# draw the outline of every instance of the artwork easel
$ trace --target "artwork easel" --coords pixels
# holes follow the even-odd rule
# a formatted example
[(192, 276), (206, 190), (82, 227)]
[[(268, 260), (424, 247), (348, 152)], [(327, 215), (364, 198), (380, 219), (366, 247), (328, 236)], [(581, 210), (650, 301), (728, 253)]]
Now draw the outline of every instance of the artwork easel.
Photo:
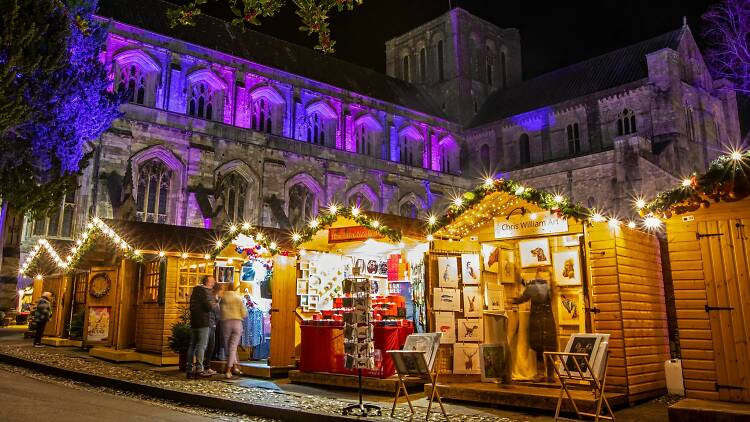
[[(404, 380), (410, 377), (428, 381), (432, 386), (425, 420), (429, 420), (432, 404), (436, 398), (444, 416), (447, 420), (450, 420), (445, 410), (438, 389), (437, 384), (439, 372), (429, 367), (425, 359), (425, 353), (418, 351), (387, 351), (391, 356), (395, 363), (398, 380), (397, 388), (391, 412), (391, 416), (393, 419), (398, 399), (402, 391), (406, 399), (412, 414), (416, 413), (409, 397)], [(405, 365), (401, 363), (408, 359), (414, 364)], [(434, 359), (432, 364), (434, 367), (436, 359)]]
[[(615, 421), (614, 414), (605, 395), (605, 391), (609, 352), (607, 351), (603, 357), (604, 361), (601, 367), (603, 368), (599, 377), (594, 374), (588, 354), (584, 353), (560, 352), (544, 352), (545, 357), (553, 367), (561, 384), (554, 421), (558, 421), (564, 393), (570, 401), (580, 421), (584, 416), (593, 417), (594, 421), (607, 420)], [(576, 404), (569, 389), (568, 383), (578, 384), (583, 382), (588, 383), (596, 403), (595, 413), (582, 412)], [(570, 370), (570, 363), (574, 363), (576, 370)], [(602, 410), (606, 410), (608, 415), (602, 414)], [(602, 409), (603, 404), (607, 409)]]

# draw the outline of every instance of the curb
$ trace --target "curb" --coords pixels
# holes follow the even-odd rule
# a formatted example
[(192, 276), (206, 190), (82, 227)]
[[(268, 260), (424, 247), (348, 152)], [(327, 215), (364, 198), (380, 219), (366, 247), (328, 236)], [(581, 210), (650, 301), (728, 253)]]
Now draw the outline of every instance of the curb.
[(173, 389), (158, 387), (148, 384), (91, 374), (77, 372), (5, 354), (0, 353), (0, 362), (30, 369), (40, 372), (89, 384), (95, 386), (105, 387), (172, 401), (219, 410), (242, 413), (248, 415), (293, 422), (310, 422), (311, 418), (315, 421), (347, 422), (360, 420), (359, 418), (283, 407), (241, 401), (210, 395), (197, 394)]

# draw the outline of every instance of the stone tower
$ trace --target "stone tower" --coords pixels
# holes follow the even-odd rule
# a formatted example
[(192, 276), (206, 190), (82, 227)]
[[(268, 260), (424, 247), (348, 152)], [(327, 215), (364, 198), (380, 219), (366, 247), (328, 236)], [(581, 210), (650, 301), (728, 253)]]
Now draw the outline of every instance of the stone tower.
[(437, 18), (386, 42), (386, 71), (388, 75), (415, 84), (428, 93), (449, 118), (462, 124), (468, 124), (491, 92), (520, 83), (521, 79), (521, 56), (520, 35), (516, 29), (502, 29), (460, 8), (455, 8)]

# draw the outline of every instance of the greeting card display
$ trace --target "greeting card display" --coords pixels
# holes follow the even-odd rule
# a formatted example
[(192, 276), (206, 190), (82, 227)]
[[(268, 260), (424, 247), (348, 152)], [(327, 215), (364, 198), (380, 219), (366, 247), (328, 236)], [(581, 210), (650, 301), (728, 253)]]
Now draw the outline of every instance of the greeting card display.
[(375, 365), (374, 355), (373, 330), (370, 324), (370, 318), (372, 307), (370, 296), (370, 280), (366, 278), (346, 278), (343, 283), (343, 293), (352, 295), (351, 302), (353, 309), (351, 313), (345, 314), (345, 322), (343, 331), (345, 358), (345, 367), (349, 369), (373, 369)]
[(494, 285), (486, 284), (485, 299), (488, 311), (505, 312), (505, 296), (504, 287)]

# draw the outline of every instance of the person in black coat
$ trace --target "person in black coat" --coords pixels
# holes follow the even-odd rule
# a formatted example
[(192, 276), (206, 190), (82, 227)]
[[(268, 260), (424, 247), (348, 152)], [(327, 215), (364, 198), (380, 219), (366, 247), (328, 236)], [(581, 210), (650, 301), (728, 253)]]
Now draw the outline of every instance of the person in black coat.
[(187, 364), (186, 368), (187, 378), (194, 378), (197, 376), (206, 377), (210, 377), (211, 373), (204, 371), (204, 357), (208, 341), (211, 312), (214, 310), (214, 303), (211, 299), (213, 296), (213, 288), (216, 283), (214, 277), (209, 275), (202, 277), (201, 284), (193, 288), (190, 298), (190, 313), (191, 335), (190, 345), (187, 352)]

